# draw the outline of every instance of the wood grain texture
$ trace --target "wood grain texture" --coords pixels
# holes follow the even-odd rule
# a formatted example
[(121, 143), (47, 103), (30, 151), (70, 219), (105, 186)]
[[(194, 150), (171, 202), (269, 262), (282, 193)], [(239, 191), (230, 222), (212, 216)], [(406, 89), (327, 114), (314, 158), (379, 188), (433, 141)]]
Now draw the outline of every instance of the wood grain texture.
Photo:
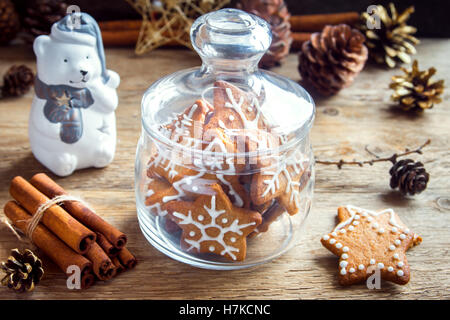
[[(431, 176), (427, 190), (415, 198), (405, 198), (389, 188), (389, 163), (380, 163), (370, 167), (345, 167), (341, 170), (331, 166), (317, 165), (314, 203), (302, 241), (286, 254), (272, 262), (255, 269), (222, 272), (197, 269), (172, 260), (156, 250), (145, 239), (138, 228), (134, 198), (134, 166), (135, 148), (140, 132), (140, 100), (147, 87), (157, 79), (180, 69), (198, 65), (200, 61), (194, 53), (184, 50), (156, 50), (142, 57), (136, 57), (130, 49), (112, 49), (106, 51), (108, 67), (118, 72), (122, 79), (119, 89), (120, 104), (117, 113), (118, 141), (116, 157), (113, 163), (105, 169), (90, 169), (79, 171), (67, 178), (55, 178), (66, 190), (85, 199), (96, 208), (100, 215), (129, 235), (129, 249), (140, 259), (136, 269), (122, 274), (112, 281), (97, 284), (85, 291), (69, 291), (65, 285), (65, 276), (52, 263), (44, 259), (47, 274), (33, 294), (16, 295), (5, 288), (0, 288), (0, 298), (35, 299), (63, 298), (68, 299), (130, 298), (145, 299), (334, 299), (423, 299), (449, 299), (450, 277), (448, 273), (450, 262), (450, 210), (438, 206), (438, 198), (450, 198), (450, 106), (448, 89), (444, 95), (444, 102), (420, 116), (413, 116), (391, 109), (388, 86), (390, 77), (400, 70), (385, 70), (369, 64), (353, 85), (332, 98), (316, 99), (317, 113), (315, 124), (312, 130), (312, 143), (317, 157), (323, 159), (348, 159), (369, 157), (363, 148), (367, 145), (380, 155), (402, 150), (403, 146), (415, 147), (431, 137), (433, 143), (426, 148), (423, 156), (412, 156), (423, 161)], [(383, 282), (381, 290), (368, 290), (365, 285), (342, 287), (337, 284), (337, 258), (320, 245), (319, 238), (334, 227), (337, 207), (349, 203), (374, 210), (390, 207), (394, 208), (409, 227), (421, 235), (425, 241), (407, 254), (412, 270), (412, 279), (408, 285), (400, 286)], [(19, 174), (27, 178), (38, 172), (48, 172), (31, 154), (27, 136), (27, 124), (32, 92), (23, 97), (0, 100), (0, 203), (2, 207), (10, 197), (8, 193), (9, 180)], [(437, 76), (450, 84), (450, 40), (426, 40), (418, 47), (420, 68), (435, 66), (438, 70)], [(24, 63), (35, 68), (34, 57), (30, 48), (0, 48), (0, 74), (4, 73), (11, 64)], [(10, 248), (25, 248), (3, 224), (0, 228), (0, 260), (7, 258)], [(290, 55), (284, 65), (273, 70), (294, 80), (299, 80), (296, 55)]]

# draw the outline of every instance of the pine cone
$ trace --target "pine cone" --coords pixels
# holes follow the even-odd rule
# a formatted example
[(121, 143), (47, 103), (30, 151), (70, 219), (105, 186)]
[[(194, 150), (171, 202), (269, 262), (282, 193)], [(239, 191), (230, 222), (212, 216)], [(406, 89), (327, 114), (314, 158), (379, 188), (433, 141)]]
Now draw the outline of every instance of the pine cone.
[(283, 0), (241, 0), (237, 5), (238, 8), (255, 15), (265, 20), (270, 24), (272, 33), (272, 42), (267, 52), (260, 61), (259, 66), (263, 68), (270, 68), (280, 64), (281, 62), (289, 53), (292, 41), (291, 31), (290, 30), (291, 26), (289, 21), (290, 15), (286, 5)]
[(20, 29), (19, 17), (14, 7), (13, 3), (9, 0), (0, 0), (0, 44), (6, 44), (10, 42), (16, 35)]
[(24, 14), (23, 23), (24, 27), (29, 34), (34, 38), (40, 35), (49, 34), (51, 30), (51, 26), (56, 22), (62, 19), (66, 15), (67, 5), (66, 3), (60, 0), (28, 0), (26, 3), (26, 10)]
[(303, 81), (311, 83), (322, 95), (331, 95), (336, 93), (343, 88), (349, 86), (363, 68), (367, 59), (368, 51), (364, 44), (364, 37), (359, 31), (344, 24), (334, 26), (327, 25), (321, 33), (316, 33), (312, 34), (311, 39), (303, 43), (299, 56), (299, 71), (302, 77)]
[(2, 262), (0, 268), (7, 274), (1, 281), (2, 285), (8, 286), (10, 288), (20, 292), (28, 291), (32, 291), (41, 279), (44, 273), (41, 260), (30, 250), (26, 249), (23, 254), (17, 249), (11, 250), (11, 255), (6, 262)]
[[(380, 5), (377, 6), (377, 10), (372, 14), (365, 12), (361, 14), (361, 23), (360, 28), (367, 38), (366, 44), (369, 49), (370, 57), (378, 63), (385, 64), (391, 68), (395, 67), (398, 62), (411, 63), (411, 55), (416, 53), (415, 45), (420, 41), (412, 35), (418, 30), (406, 23), (410, 16), (414, 11), (414, 5), (408, 8), (400, 14), (398, 14), (394, 4), (390, 2), (389, 6), (390, 10), (390, 16), (386, 8)], [(379, 16), (379, 26), (376, 25), (375, 15)]]
[(3, 78), (4, 82), (1, 91), (3, 97), (19, 96), (24, 94), (28, 92), (34, 81), (34, 75), (31, 69), (24, 65), (18, 65), (20, 66), (13, 65), (6, 73)]
[(420, 193), (425, 190), (429, 179), (429, 175), (426, 171), (421, 162), (415, 162), (410, 159), (404, 159), (395, 163), (392, 167), (389, 172), (391, 176), (390, 187), (394, 189), (398, 187), (402, 194), (406, 195), (408, 193), (412, 195)]
[(392, 94), (391, 99), (399, 103), (402, 108), (406, 110), (421, 111), (432, 108), (434, 104), (442, 102), (440, 96), (443, 92), (444, 88), (444, 80), (434, 81), (430, 79), (436, 72), (436, 68), (430, 68), (424, 71), (419, 71), (417, 59), (413, 63), (411, 71), (404, 68), (400, 68), (406, 75), (393, 76), (390, 86), (395, 92)]

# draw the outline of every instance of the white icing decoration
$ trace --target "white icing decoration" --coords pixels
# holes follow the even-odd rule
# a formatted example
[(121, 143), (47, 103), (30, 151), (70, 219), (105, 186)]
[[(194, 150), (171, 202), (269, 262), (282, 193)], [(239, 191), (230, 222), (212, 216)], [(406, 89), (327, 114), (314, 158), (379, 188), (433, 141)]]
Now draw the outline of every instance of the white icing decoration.
[(341, 269), (340, 273), (342, 274), (340, 275), (345, 275), (346, 274), (346, 270), (344, 269), (345, 268)]
[(394, 233), (395, 233), (399, 230), (395, 227), (392, 227), (391, 231)]
[(165, 210), (162, 210), (161, 205), (158, 201), (157, 203), (145, 207), (152, 213), (154, 209), (156, 211), (156, 215), (163, 217), (164, 216), (168, 214), (169, 213)]
[(377, 267), (380, 269), (383, 269), (384, 268), (384, 264), (382, 263), (378, 263)]
[(194, 231), (190, 231), (189, 234), (189, 236), (193, 237), (194, 235), (195, 237), (195, 232)]
[(348, 258), (348, 254), (345, 253), (341, 255), (341, 258), (345, 260), (346, 259)]
[(151, 189), (148, 189), (147, 194), (146, 192), (146, 197), (149, 197), (153, 195), (154, 193), (155, 192)]
[(329, 243), (332, 244), (336, 243), (336, 240), (332, 238), (333, 239), (330, 239)]
[(345, 268), (348, 264), (348, 262), (346, 261), (341, 261), (339, 265), (341, 268)]
[[(233, 260), (237, 260), (234, 252), (239, 252), (239, 248), (225, 244), (224, 237), (229, 231), (239, 235), (243, 235), (242, 229), (255, 225), (255, 222), (244, 224), (240, 224), (238, 219), (233, 220), (229, 226), (223, 227), (216, 223), (216, 219), (222, 214), (225, 213), (225, 210), (217, 210), (216, 205), (216, 196), (211, 196), (211, 207), (204, 206), (204, 208), (208, 213), (211, 218), (211, 222), (205, 225), (198, 222), (193, 219), (191, 210), (187, 215), (174, 211), (173, 215), (180, 220), (179, 225), (185, 225), (192, 224), (200, 230), (201, 236), (198, 240), (189, 239), (185, 239), (186, 243), (192, 245), (186, 250), (189, 251), (195, 248), (199, 251), (201, 243), (205, 241), (215, 241), (221, 245), (224, 249), (220, 253), (220, 255), (228, 254)], [(206, 229), (214, 227), (220, 230), (220, 233), (216, 236), (212, 237), (207, 234)]]
[(349, 250), (350, 249), (346, 246), (344, 246), (342, 250), (344, 252), (348, 252)]
[(382, 228), (378, 229), (378, 233), (381, 234), (385, 233), (384, 232), (384, 230), (385, 229)]
[(404, 234), (400, 234), (399, 238), (403, 240), (406, 239), (406, 235)]
[(354, 273), (356, 270), (354, 268), (350, 268), (349, 271), (350, 273)]
[(332, 232), (331, 234), (334, 238), (335, 236), (336, 238), (337, 234), (336, 232)]
[(342, 248), (342, 244), (340, 243), (336, 243), (335, 247), (336, 245), (336, 249), (337, 247), (338, 249)]
[(403, 277), (404, 273), (402, 270), (398, 270), (397, 273), (397, 275), (401, 277), (402, 275)]
[(399, 254), (395, 253), (393, 256), (394, 259), (399, 259)]
[(402, 267), (404, 266), (404, 263), (402, 262), (398, 262), (397, 266), (401, 268)]
[(386, 269), (390, 272), (394, 271), (394, 268), (391, 266), (390, 266)]
[(393, 251), (394, 249), (395, 251), (395, 246), (394, 245), (390, 245), (389, 248), (389, 250)]
[(327, 239), (328, 241), (330, 237), (328, 235), (324, 235), (323, 238), (323, 240), (327, 241)]
[[(348, 229), (349, 231), (353, 231), (354, 229), (354, 227), (353, 226), (349, 226)], [(343, 228), (342, 230), (344, 230)]]
[(398, 239), (397, 238), (394, 242), (394, 244), (398, 246), (399, 245), (401, 244), (401, 241)]
[(368, 262), (372, 265), (374, 265), (376, 263), (375, 259), (370, 259), (370, 262)]
[(365, 268), (366, 267), (362, 264), (361, 263), (358, 267), (359, 270), (364, 270)]
[(341, 229), (340, 232), (342, 234), (346, 233), (346, 230), (345, 229)]

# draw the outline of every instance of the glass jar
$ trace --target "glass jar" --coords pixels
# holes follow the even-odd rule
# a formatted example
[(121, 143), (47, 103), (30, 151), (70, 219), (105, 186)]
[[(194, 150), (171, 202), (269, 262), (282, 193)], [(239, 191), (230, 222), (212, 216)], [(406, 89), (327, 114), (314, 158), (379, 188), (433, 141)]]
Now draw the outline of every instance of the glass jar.
[(203, 61), (202, 67), (179, 71), (157, 81), (145, 92), (142, 102), (142, 133), (137, 148), (135, 174), (135, 188), (139, 224), (144, 235), (153, 246), (170, 257), (197, 267), (212, 269), (235, 269), (253, 266), (272, 260), (285, 252), (297, 242), (302, 232), (302, 227), (311, 207), (314, 181), (314, 161), (309, 139), (309, 133), (315, 114), (314, 102), (308, 93), (295, 82), (271, 72), (258, 70), (258, 63), (272, 41), (269, 25), (260, 18), (236, 9), (223, 9), (202, 16), (196, 20), (191, 29), (191, 42)]

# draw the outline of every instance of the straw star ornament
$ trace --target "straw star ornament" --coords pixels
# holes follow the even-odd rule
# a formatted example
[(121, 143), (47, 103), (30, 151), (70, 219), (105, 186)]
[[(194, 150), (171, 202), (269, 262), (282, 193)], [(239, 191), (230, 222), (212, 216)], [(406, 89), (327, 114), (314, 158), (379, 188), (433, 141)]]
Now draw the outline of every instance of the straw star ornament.
[(135, 50), (136, 54), (140, 55), (161, 46), (171, 43), (177, 43), (192, 49), (190, 39), (190, 28), (195, 19), (204, 14), (221, 8), (228, 4), (231, 0), (129, 0), (125, 0), (131, 5), (142, 15), (143, 20)]

